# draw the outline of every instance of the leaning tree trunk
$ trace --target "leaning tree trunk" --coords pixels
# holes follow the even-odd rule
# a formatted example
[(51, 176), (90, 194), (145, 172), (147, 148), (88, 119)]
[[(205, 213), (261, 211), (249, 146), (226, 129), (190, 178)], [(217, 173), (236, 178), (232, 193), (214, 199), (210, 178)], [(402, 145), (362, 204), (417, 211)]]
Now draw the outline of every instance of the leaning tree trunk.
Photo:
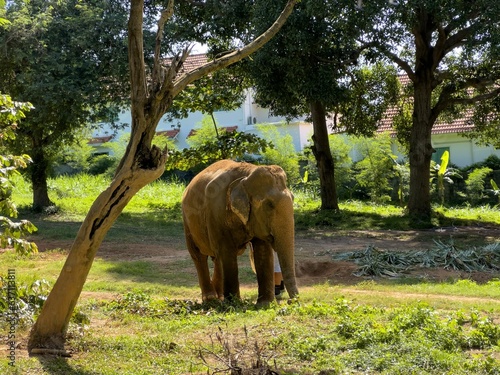
[(430, 184), (430, 167), (433, 150), (431, 139), (432, 127), (435, 121), (432, 116), (431, 101), (431, 92), (432, 92), (430, 80), (421, 80), (415, 84), (414, 93), (414, 103), (413, 122), (410, 134), (409, 144), (410, 184), (408, 208), (408, 212), (411, 218), (417, 223), (430, 223), (431, 213)]
[(158, 123), (171, 104), (174, 97), (193, 81), (241, 60), (260, 48), (277, 33), (292, 11), (297, 0), (289, 0), (280, 16), (268, 30), (245, 47), (223, 56), (179, 77), (178, 74), (189, 53), (189, 49), (184, 50), (183, 54), (173, 58), (170, 67), (163, 67), (160, 51), (164, 23), (173, 15), (173, 0), (169, 1), (167, 8), (162, 12), (158, 26), (151, 81), (147, 81), (143, 47), (143, 10), (144, 0), (132, 0), (128, 28), (130, 78), (131, 82), (131, 100), (132, 128), (130, 140), (125, 154), (110, 185), (95, 201), (80, 228), (61, 272), (43, 307), (41, 312), (31, 331), (28, 346), (29, 353), (52, 353), (56, 350), (64, 351), (65, 335), (72, 314), (84, 285), (97, 251), (106, 234), (116, 219), (133, 196), (143, 187), (157, 178), (163, 173), (167, 154), (151, 144)]
[(326, 113), (324, 105), (316, 101), (310, 104), (313, 126), (313, 145), (312, 150), (316, 160), (319, 173), (320, 183), (321, 209), (326, 210), (330, 209), (339, 210), (334, 173), (334, 160), (330, 150), (327, 127), (326, 120)]
[[(34, 348), (52, 348), (63, 349), (66, 330), (73, 311), (89, 272), (94, 258), (98, 249), (106, 234), (123, 209), (135, 194), (144, 186), (157, 178), (164, 172), (165, 154), (154, 148), (150, 150), (148, 154), (141, 143), (126, 157), (127, 163), (132, 167), (123, 167), (118, 172), (109, 187), (101, 193), (94, 203), (82, 224), (61, 272), (48, 298), (45, 303), (41, 314), (33, 327), (28, 346), (30, 350)], [(143, 168), (144, 163), (149, 168)]]

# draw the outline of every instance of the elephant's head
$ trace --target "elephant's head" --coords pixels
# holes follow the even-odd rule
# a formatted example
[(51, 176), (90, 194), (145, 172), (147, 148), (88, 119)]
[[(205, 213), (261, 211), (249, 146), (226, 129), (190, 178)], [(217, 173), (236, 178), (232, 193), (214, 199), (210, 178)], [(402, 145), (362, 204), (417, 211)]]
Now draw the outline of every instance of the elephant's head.
[(262, 166), (255, 169), (247, 176), (233, 181), (228, 189), (227, 202), (230, 209), (246, 227), (251, 236), (269, 242), (278, 255), (286, 287), (290, 297), (294, 297), (298, 294), (295, 279), (293, 195), (286, 185), (286, 174), (280, 166)]

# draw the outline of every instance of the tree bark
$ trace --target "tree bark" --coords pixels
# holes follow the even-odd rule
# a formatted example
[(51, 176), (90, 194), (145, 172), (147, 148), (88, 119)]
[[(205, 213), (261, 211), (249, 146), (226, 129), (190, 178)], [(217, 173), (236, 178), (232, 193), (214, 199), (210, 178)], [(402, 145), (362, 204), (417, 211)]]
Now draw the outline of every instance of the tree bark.
[(434, 87), (434, 73), (438, 65), (439, 58), (433, 52), (433, 48), (431, 48), (433, 24), (433, 18), (422, 5), (415, 10), (418, 22), (412, 31), (415, 38), (415, 72), (412, 78), (414, 89), (414, 104), (409, 144), (410, 182), (408, 212), (415, 225), (429, 225), (431, 216), (430, 181), (430, 166), (433, 150), (431, 139), (432, 128), (436, 120), (437, 112), (433, 110), (431, 99)]
[[(124, 156), (110, 185), (95, 201), (80, 228), (61, 272), (43, 307), (41, 312), (31, 331), (28, 346), (29, 353), (43, 353), (44, 349), (64, 351), (65, 336), (72, 313), (80, 295), (98, 249), (107, 232), (127, 204), (140, 189), (163, 174), (166, 158), (166, 150), (162, 151), (151, 144), (158, 123), (172, 102), (173, 98), (190, 83), (216, 70), (221, 69), (246, 57), (259, 48), (276, 34), (291, 13), (297, 0), (289, 0), (282, 13), (276, 21), (265, 33), (243, 48), (223, 56), (177, 78), (178, 73), (189, 53), (187, 48), (181, 56), (175, 57), (171, 66), (167, 69), (161, 65), (160, 54), (155, 52), (152, 82), (148, 85), (144, 60), (143, 39), (143, 0), (132, 0), (128, 28), (130, 78), (131, 82), (131, 137)], [(173, 0), (170, 0), (166, 11), (159, 20), (163, 23), (172, 15)], [(157, 28), (160, 35), (163, 30), (163, 24)], [(157, 43), (156, 52), (160, 48)], [(159, 36), (156, 41), (162, 41)]]
[(410, 217), (414, 220), (423, 223), (430, 223), (431, 213), (430, 184), (430, 167), (432, 155), (434, 151), (431, 142), (431, 135), (432, 127), (434, 122), (431, 118), (431, 93), (430, 82), (425, 82), (415, 83), (414, 96), (414, 101), (413, 124), (410, 134), (409, 163), (410, 161), (410, 184), (408, 210)]
[(310, 104), (313, 126), (313, 145), (312, 150), (316, 160), (319, 173), (320, 182), (321, 210), (339, 210), (334, 173), (334, 160), (330, 150), (327, 127), (326, 120), (326, 110), (322, 103), (315, 101)]
[(53, 204), (49, 197), (48, 192), (47, 177), (48, 161), (47, 161), (42, 147), (33, 147), (32, 160), (34, 161), (30, 167), (30, 174), (33, 190), (33, 209), (36, 211), (40, 211), (44, 208), (51, 206)]

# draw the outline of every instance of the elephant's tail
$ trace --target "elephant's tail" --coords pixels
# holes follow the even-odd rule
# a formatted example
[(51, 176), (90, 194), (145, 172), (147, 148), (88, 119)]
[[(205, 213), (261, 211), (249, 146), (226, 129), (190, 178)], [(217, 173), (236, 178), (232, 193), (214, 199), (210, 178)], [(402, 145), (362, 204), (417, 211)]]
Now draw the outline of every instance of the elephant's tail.
[(249, 256), (251, 267), (254, 273), (256, 273), (256, 271), (254, 259), (254, 252), (253, 247), (251, 242), (248, 242), (247, 247), (249, 250)]

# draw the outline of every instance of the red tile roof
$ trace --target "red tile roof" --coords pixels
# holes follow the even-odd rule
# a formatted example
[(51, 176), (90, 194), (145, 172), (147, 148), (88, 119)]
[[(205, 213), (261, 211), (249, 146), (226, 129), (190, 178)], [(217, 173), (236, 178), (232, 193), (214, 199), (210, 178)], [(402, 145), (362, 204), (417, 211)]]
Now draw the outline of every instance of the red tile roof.
[[(432, 135), (438, 134), (461, 133), (469, 131), (473, 129), (474, 125), (472, 121), (472, 114), (469, 110), (463, 117), (455, 120), (451, 122), (445, 122), (441, 121), (435, 123), (432, 129)], [(386, 111), (384, 116), (379, 123), (378, 127), (377, 132), (390, 132), (392, 136), (396, 133), (392, 127), (393, 119), (397, 112), (397, 108), (391, 108)]]
[(179, 129), (174, 129), (172, 130), (160, 131), (156, 132), (156, 135), (162, 135), (167, 137), (168, 138), (172, 139), (176, 137), (180, 131)]
[(99, 137), (94, 137), (89, 140), (88, 143), (89, 144), (93, 145), (105, 143), (111, 141), (111, 138), (112, 140), (113, 136), (101, 136)]
[[(432, 128), (432, 135), (438, 134), (461, 133), (472, 130), (474, 126), (472, 119), (472, 111), (470, 110), (465, 113), (463, 117), (450, 122), (437, 121)], [(390, 132), (392, 137), (396, 134), (392, 127), (393, 118), (397, 113), (397, 109), (393, 107), (387, 110), (380, 122), (377, 132)], [(400, 75), (399, 79), (402, 86), (411, 85), (411, 81), (407, 75)]]
[[(185, 61), (179, 73), (180, 74), (193, 70), (207, 63), (208, 59), (206, 55), (204, 54), (192, 54), (194, 55), (189, 55)], [(171, 59), (166, 59), (165, 61), (168, 66), (170, 65)]]

